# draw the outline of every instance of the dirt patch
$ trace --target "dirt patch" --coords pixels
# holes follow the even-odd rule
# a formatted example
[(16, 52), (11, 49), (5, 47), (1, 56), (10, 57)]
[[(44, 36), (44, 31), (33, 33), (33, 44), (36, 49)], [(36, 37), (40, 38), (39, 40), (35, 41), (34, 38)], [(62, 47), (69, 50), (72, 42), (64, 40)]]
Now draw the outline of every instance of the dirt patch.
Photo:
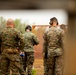
[(44, 70), (43, 61), (42, 59), (35, 59), (34, 66), (35, 71), (36, 70), (37, 75), (43, 75), (44, 74)]

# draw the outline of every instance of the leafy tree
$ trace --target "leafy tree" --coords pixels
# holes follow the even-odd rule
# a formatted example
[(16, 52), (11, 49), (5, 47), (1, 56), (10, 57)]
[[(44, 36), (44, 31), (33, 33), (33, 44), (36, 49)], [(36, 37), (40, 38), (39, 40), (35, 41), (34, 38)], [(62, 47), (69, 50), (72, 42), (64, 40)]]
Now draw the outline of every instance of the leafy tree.
[(25, 23), (21, 23), (21, 20), (19, 19), (17, 19), (13, 22), (15, 23), (15, 27), (23, 33), (25, 32), (25, 28), (26, 24)]
[(6, 28), (6, 20), (2, 17), (0, 17), (0, 32), (5, 26)]

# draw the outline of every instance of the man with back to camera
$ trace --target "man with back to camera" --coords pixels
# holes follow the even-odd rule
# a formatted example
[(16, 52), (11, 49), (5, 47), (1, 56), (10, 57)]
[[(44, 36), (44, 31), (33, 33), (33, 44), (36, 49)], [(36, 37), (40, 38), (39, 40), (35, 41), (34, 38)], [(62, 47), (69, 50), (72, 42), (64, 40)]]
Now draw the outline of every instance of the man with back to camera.
[[(1, 66), (1, 70), (0, 75), (10, 75), (10, 69), (12, 73), (12, 75), (26, 75), (24, 71), (21, 67), (20, 63), (20, 59), (19, 56), (20, 58), (19, 54), (19, 50), (17, 49), (23, 50), (24, 46), (25, 42), (24, 44), (24, 39), (22, 34), (16, 29), (14, 27), (14, 21), (12, 19), (8, 19), (6, 24), (6, 28), (3, 29), (0, 34), (0, 38), (1, 52), (1, 64), (0, 62)], [(21, 71), (22, 74), (18, 73)]]
[(31, 32), (32, 30), (31, 26), (29, 25), (27, 25), (25, 29), (24, 38), (26, 43), (25, 44), (24, 50), (25, 56), (24, 70), (27, 71), (27, 75), (32, 75), (32, 71), (34, 60), (34, 51), (33, 47), (34, 45), (38, 45), (39, 43), (39, 41), (36, 35)]
[(44, 65), (44, 75), (63, 75), (63, 45), (64, 31), (62, 29), (58, 28), (57, 29), (58, 23), (58, 22), (57, 18), (54, 17), (50, 19), (50, 25), (51, 25), (49, 29), (48, 30), (44, 32), (44, 37), (43, 35), (44, 40), (43, 47), (43, 51)]

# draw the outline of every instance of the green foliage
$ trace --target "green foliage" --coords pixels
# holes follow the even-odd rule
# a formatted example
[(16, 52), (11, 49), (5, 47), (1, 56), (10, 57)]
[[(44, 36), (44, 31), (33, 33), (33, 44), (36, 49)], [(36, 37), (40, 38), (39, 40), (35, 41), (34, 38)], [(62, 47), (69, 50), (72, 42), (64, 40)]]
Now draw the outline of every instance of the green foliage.
[(2, 17), (0, 17), (0, 32), (5, 26), (6, 28), (6, 20)]
[(21, 20), (19, 19), (17, 19), (13, 22), (15, 23), (15, 27), (19, 30), (21, 29)]
[(32, 70), (32, 75), (36, 75), (37, 74), (35, 69)]
[(25, 23), (21, 23), (21, 20), (20, 19), (16, 19), (14, 22), (15, 24), (15, 28), (16, 28), (22, 32), (23, 34), (25, 32), (25, 28), (26, 24)]
[[(21, 21), (21, 19), (15, 19), (14, 21), (15, 25), (15, 29), (16, 28), (23, 33), (25, 32), (26, 22), (27, 22), (26, 20), (23, 24)], [(6, 19), (5, 19), (2, 17), (0, 17), (0, 32), (5, 26), (6, 28)]]

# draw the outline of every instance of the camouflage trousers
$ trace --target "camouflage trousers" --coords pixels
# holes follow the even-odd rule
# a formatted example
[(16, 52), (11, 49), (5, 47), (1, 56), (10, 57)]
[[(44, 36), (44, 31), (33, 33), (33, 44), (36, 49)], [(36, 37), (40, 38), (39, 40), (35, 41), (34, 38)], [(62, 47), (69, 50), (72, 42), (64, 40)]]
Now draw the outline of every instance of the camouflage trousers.
[(24, 69), (27, 73), (27, 75), (32, 75), (32, 71), (34, 60), (34, 52), (25, 52), (25, 56), (24, 63)]
[[(1, 55), (2, 59), (1, 57), (1, 63), (0, 64), (1, 68), (0, 75), (21, 75), (25, 75), (25, 73), (20, 64), (19, 54), (12, 54), (2, 53)], [(21, 71), (22, 74), (20, 74)], [(10, 73), (11, 73), (12, 74), (10, 74)]]
[(46, 59), (44, 59), (44, 75), (63, 75), (63, 56), (57, 56), (59, 57), (54, 57)]

